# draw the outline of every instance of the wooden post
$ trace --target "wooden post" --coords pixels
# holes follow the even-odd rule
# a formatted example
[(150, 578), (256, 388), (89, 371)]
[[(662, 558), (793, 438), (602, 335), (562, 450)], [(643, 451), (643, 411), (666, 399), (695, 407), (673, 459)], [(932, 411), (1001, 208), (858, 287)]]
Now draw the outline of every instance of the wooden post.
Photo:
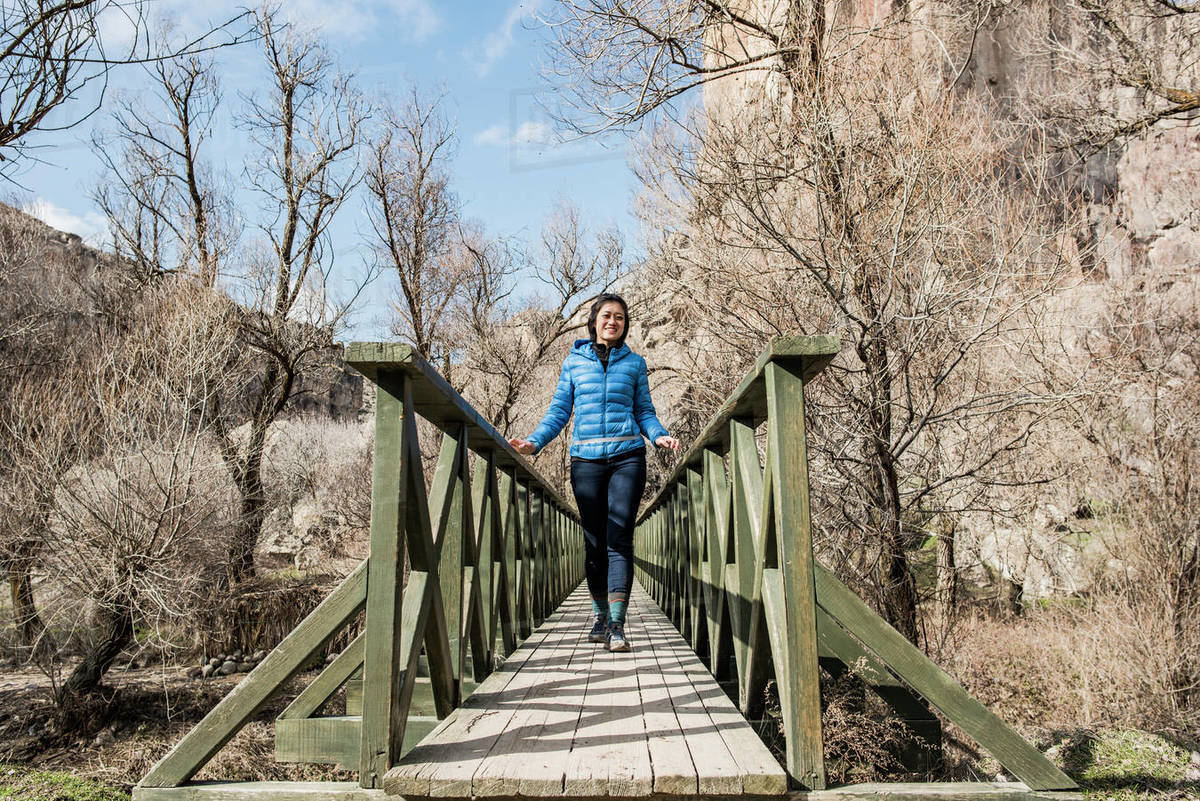
[(402, 618), (402, 605), (406, 538), (403, 531), (407, 503), (405, 473), (408, 469), (405, 419), (413, 414), (411, 388), (405, 375), (398, 371), (380, 371), (377, 380), (369, 562), (367, 584), (366, 638), (364, 652), (364, 711), (361, 728), (360, 752), (360, 785), (367, 788), (381, 788), (384, 775), (398, 757), (403, 741), (407, 710), (400, 708), (402, 669), (406, 658), (401, 649), (400, 623)]
[(768, 455), (771, 460), (775, 520), (778, 528), (779, 562), (783, 575), (787, 664), (791, 676), (789, 698), (781, 700), (787, 743), (787, 768), (792, 779), (809, 790), (825, 789), (826, 780), (823, 758), (815, 590), (802, 376), (789, 368), (771, 361), (764, 367), (768, 415)]

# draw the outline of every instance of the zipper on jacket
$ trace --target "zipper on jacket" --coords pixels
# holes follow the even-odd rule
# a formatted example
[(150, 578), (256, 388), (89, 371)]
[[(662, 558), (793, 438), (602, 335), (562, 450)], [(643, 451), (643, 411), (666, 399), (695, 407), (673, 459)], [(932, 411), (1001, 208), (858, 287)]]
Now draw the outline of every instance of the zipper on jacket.
[[(607, 425), (607, 364), (602, 363), (603, 382), (602, 387), (602, 429), (601, 427), (602, 436), (607, 436), (608, 432)], [(612, 354), (610, 350), (609, 357), (611, 359)]]

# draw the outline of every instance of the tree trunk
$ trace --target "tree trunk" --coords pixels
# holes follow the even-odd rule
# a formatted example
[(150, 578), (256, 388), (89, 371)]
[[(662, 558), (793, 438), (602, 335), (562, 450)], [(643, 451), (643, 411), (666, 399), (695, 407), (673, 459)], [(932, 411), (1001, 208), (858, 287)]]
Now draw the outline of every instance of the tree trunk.
[(233, 586), (255, 576), (254, 554), (266, 515), (266, 499), (262, 479), (262, 454), (260, 448), (247, 454), (236, 483), (240, 494), (240, 513), (228, 557), (228, 570), (229, 584)]
[(953, 616), (958, 600), (958, 577), (955, 557), (956, 521), (948, 515), (942, 514), (936, 544), (936, 603), (944, 625), (948, 625)]
[(1000, 573), (1000, 579), (1002, 594), (1002, 605), (1004, 610), (1013, 616), (1021, 616), (1023, 612), (1023, 584)]
[(62, 687), (67, 695), (80, 696), (95, 690), (112, 663), (133, 637), (133, 611), (128, 599), (120, 599), (113, 606), (102, 606), (97, 615), (97, 632), (82, 658)]
[(38, 612), (32, 587), (30, 549), (27, 545), (22, 545), (18, 554), (8, 563), (7, 578), (9, 584), (14, 622), (20, 644), (35, 656), (53, 649), (53, 643)]

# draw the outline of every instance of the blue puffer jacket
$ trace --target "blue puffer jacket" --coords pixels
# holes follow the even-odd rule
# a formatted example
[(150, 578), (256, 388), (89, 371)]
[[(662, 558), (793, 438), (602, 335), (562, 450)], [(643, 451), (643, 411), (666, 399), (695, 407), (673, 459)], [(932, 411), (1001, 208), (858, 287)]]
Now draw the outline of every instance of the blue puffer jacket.
[(574, 408), (576, 417), (570, 456), (590, 459), (602, 459), (644, 447), (643, 435), (652, 441), (669, 433), (658, 419), (651, 400), (645, 360), (623, 344), (610, 352), (606, 369), (595, 352), (591, 340), (581, 339), (575, 341), (571, 352), (564, 362), (558, 383), (548, 411), (529, 439), (538, 451), (559, 434), (568, 421)]

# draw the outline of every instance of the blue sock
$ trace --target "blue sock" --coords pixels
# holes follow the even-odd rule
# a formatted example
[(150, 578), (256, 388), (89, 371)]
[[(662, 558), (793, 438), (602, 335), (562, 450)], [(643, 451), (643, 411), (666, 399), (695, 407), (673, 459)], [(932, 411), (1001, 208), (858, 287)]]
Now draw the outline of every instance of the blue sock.
[(592, 599), (592, 605), (593, 615), (606, 618), (610, 615), (610, 608), (607, 600), (602, 600)]
[(609, 617), (611, 621), (616, 622), (624, 623), (626, 614), (627, 600), (610, 600), (608, 605), (609, 607)]

